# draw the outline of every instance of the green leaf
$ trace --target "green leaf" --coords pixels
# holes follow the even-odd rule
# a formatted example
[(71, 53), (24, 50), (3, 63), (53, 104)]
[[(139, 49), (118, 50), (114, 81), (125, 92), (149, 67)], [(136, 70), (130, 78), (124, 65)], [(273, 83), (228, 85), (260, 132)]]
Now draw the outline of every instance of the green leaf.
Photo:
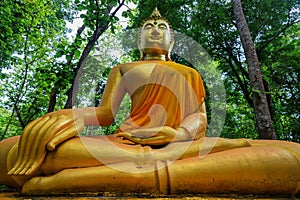
[(127, 18), (128, 16), (128, 11), (123, 11), (122, 14), (123, 17)]
[(74, 56), (77, 58), (79, 58), (81, 54), (82, 53), (78, 50), (75, 50), (74, 52)]
[(72, 59), (70, 55), (66, 55), (66, 60), (69, 61)]

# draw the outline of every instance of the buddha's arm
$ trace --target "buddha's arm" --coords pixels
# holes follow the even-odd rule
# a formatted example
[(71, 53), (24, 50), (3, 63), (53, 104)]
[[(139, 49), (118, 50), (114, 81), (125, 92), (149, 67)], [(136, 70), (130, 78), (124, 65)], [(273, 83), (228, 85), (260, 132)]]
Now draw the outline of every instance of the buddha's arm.
[(113, 121), (116, 113), (126, 92), (125, 84), (122, 81), (122, 75), (119, 66), (115, 66), (117, 67), (112, 68), (109, 75), (104, 91), (103, 96), (101, 100), (100, 106), (97, 108), (91, 108), (95, 110), (85, 113), (85, 117), (84, 121), (86, 125), (97, 125), (106, 126), (110, 125)]
[(192, 114), (187, 116), (181, 123), (177, 129), (184, 129), (185, 134), (188, 134), (190, 137), (190, 139), (198, 139), (205, 136), (207, 122), (207, 118), (206, 111), (205, 102), (203, 102), (198, 111)]
[[(121, 79), (121, 74), (118, 67), (114, 67), (111, 71), (103, 97), (101, 105), (96, 108), (89, 108), (67, 109), (49, 113), (44, 116), (37, 119), (27, 125), (23, 132), (19, 143), (18, 158), (16, 163), (12, 169), (10, 170), (8, 174), (15, 175), (28, 175), (34, 173), (42, 163), (46, 154), (46, 148), (50, 151), (54, 150), (57, 145), (76, 135), (82, 131), (85, 125), (108, 125), (112, 123), (114, 117), (113, 115), (114, 111), (122, 100), (117, 98), (123, 98), (125, 91), (120, 83)], [(112, 103), (114, 99), (115, 103), (113, 105)]]

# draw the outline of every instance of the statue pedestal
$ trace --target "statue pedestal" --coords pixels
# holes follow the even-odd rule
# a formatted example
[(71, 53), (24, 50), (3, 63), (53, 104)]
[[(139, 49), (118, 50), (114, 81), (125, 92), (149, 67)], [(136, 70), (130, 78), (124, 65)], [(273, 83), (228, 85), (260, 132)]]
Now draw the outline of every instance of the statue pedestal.
[(174, 196), (161, 196), (139, 195), (117, 196), (112, 194), (100, 195), (100, 193), (90, 193), (70, 194), (54, 196), (28, 196), (22, 195), (18, 190), (7, 188), (3, 188), (5, 189), (0, 189), (0, 200), (19, 200), (35, 198), (38, 199), (46, 199), (53, 200), (51, 199), (66, 200), (89, 200), (94, 199), (109, 200), (117, 198), (117, 199), (136, 200), (141, 200), (139, 199), (148, 200), (146, 199), (153, 200), (153, 199), (160, 200), (180, 199), (193, 200), (213, 200), (217, 199), (222, 200), (232, 200), (245, 199), (268, 200), (287, 200), (294, 199), (298, 198), (293, 196), (259, 195), (247, 195), (225, 194), (202, 194), (196, 195)]

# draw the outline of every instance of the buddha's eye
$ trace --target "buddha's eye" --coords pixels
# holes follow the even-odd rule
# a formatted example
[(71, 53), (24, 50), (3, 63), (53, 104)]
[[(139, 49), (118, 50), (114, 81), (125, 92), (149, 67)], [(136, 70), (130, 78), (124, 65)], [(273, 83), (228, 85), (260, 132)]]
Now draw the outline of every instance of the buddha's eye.
[(167, 26), (165, 24), (161, 24), (158, 26), (160, 28), (158, 29), (167, 30)]
[(154, 26), (151, 24), (147, 24), (144, 26), (144, 30), (148, 30), (152, 28)]

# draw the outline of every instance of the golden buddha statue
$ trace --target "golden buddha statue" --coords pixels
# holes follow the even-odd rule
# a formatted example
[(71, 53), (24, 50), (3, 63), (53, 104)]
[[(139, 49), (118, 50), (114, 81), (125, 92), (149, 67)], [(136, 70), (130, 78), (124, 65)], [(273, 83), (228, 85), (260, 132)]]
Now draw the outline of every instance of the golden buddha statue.
[[(16, 188), (20, 188), (23, 194), (60, 194), (82, 192), (140, 193), (157, 194), (177, 194), (224, 193), (255, 194), (299, 194), (300, 186), (300, 144), (282, 141), (234, 139), (227, 139), (212, 137), (205, 137), (206, 126), (205, 93), (201, 77), (197, 71), (188, 67), (171, 61), (170, 55), (174, 42), (174, 35), (170, 23), (155, 9), (150, 17), (143, 21), (138, 36), (138, 43), (141, 54), (141, 61), (123, 64), (113, 67), (110, 73), (100, 106), (95, 108), (82, 108), (62, 110), (46, 114), (30, 123), (24, 130), (21, 136), (12, 137), (0, 142), (0, 183)], [(132, 106), (130, 113), (118, 130), (113, 134), (108, 136), (77, 136), (83, 129), (85, 125), (109, 126), (113, 121), (115, 113), (126, 93), (130, 95)]]

